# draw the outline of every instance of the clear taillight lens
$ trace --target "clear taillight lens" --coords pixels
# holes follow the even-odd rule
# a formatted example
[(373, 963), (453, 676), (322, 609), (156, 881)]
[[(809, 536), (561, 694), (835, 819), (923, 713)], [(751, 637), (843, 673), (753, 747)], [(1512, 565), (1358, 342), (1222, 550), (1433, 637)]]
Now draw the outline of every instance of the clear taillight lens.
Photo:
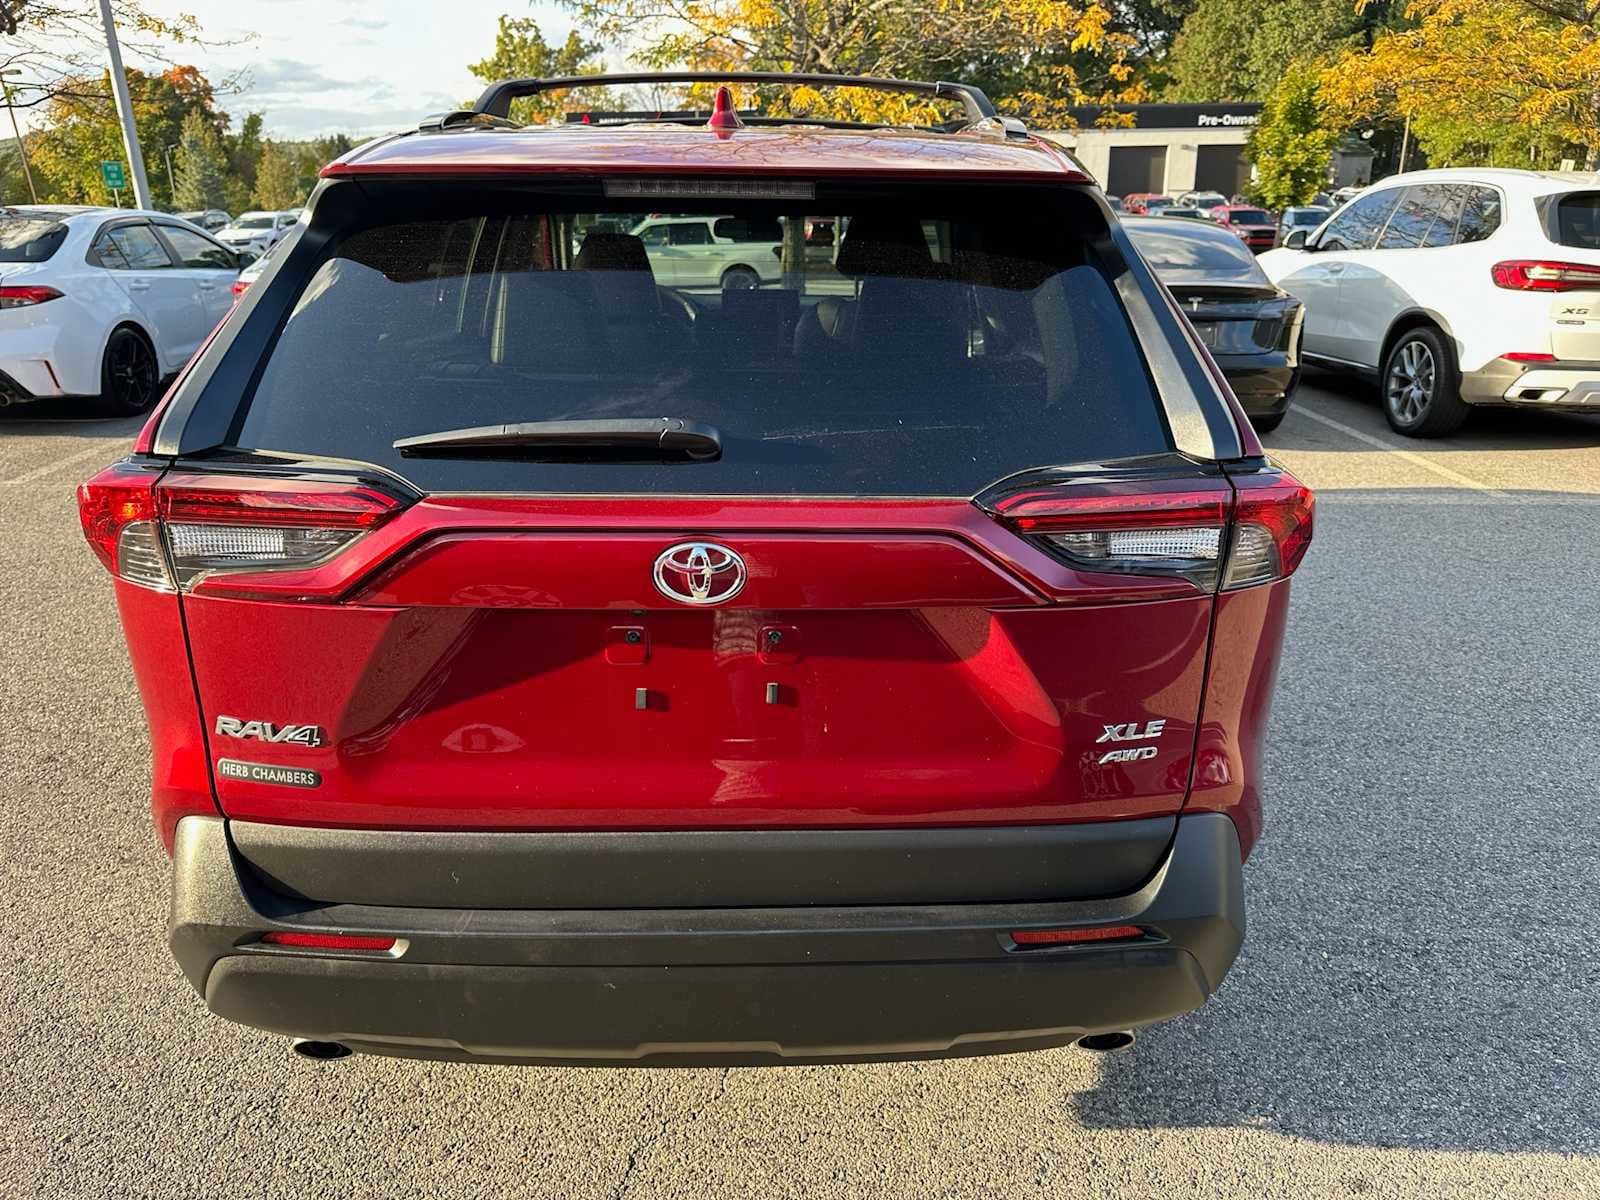
[(388, 520), (403, 507), (403, 502), (377, 489), (338, 481), (196, 475), (160, 475), (159, 469), (124, 462), (104, 470), (79, 489), (80, 516), (90, 545), (114, 575), (148, 588), (189, 590), (201, 578), (218, 573), (267, 572), (311, 568), (328, 561), (366, 532)]
[(1112, 493), (1075, 494), (1071, 485), (1016, 492), (997, 500), (991, 509), (997, 517), (1070, 566), (1084, 571), (1182, 577), (1203, 591), (1239, 589), (1283, 578), (1295, 571), (1310, 542), (1312, 509), (1311, 493), (1288, 474), (1268, 471), (1198, 488), (1177, 488), (1165, 482), (1122, 486)]

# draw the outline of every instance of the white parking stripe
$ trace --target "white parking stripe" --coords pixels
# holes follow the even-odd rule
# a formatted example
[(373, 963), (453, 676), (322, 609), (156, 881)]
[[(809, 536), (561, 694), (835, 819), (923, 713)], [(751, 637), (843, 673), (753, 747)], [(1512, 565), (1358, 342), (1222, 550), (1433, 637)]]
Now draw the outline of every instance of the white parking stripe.
[(1291, 404), (1291, 409), (1297, 413), (1327, 426), (1353, 439), (1389, 453), (1457, 484), (1499, 498), (1507, 498), (1507, 493), (1443, 466), (1420, 454), (1297, 404)]
[(108, 460), (120, 457), (119, 451), (121, 444), (116, 441), (98, 442), (79, 452), (37, 468), (12, 479), (0, 480), (0, 486), (14, 486), (29, 483), (71, 465), (96, 456), (105, 456)]

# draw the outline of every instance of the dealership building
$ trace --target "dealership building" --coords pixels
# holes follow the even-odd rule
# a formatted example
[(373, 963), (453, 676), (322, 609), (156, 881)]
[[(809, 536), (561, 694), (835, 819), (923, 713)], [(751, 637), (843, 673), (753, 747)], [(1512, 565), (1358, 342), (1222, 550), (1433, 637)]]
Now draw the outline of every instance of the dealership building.
[(1125, 106), (1114, 111), (1134, 119), (1131, 127), (1098, 127), (1104, 109), (1081, 106), (1070, 111), (1077, 128), (1059, 131), (1035, 130), (1039, 135), (1066, 147), (1107, 192), (1114, 195), (1149, 193), (1174, 195), (1191, 190), (1210, 190), (1229, 196), (1241, 191), (1250, 178), (1250, 167), (1244, 156), (1245, 145), (1260, 116), (1260, 103), (1221, 103), (1213, 104), (1152, 104)]

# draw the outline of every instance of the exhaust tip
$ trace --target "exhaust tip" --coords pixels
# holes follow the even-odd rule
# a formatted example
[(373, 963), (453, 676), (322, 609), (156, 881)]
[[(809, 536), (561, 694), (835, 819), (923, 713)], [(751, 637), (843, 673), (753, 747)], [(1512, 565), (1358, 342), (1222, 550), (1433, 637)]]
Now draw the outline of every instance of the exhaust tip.
[(1079, 1039), (1076, 1044), (1080, 1049), (1097, 1053), (1112, 1053), (1125, 1050), (1135, 1045), (1136, 1035), (1131, 1029), (1088, 1035)]
[(295, 1038), (292, 1043), (292, 1050), (301, 1057), (317, 1061), (332, 1061), (348, 1057), (354, 1052), (347, 1045), (337, 1042)]

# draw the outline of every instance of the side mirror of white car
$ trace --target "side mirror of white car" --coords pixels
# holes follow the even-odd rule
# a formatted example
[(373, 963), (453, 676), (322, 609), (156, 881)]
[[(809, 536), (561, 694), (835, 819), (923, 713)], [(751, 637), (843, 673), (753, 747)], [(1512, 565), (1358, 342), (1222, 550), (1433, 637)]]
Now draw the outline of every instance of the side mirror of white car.
[(1284, 247), (1296, 249), (1305, 249), (1308, 235), (1306, 229), (1296, 229), (1290, 233), (1284, 242)]

